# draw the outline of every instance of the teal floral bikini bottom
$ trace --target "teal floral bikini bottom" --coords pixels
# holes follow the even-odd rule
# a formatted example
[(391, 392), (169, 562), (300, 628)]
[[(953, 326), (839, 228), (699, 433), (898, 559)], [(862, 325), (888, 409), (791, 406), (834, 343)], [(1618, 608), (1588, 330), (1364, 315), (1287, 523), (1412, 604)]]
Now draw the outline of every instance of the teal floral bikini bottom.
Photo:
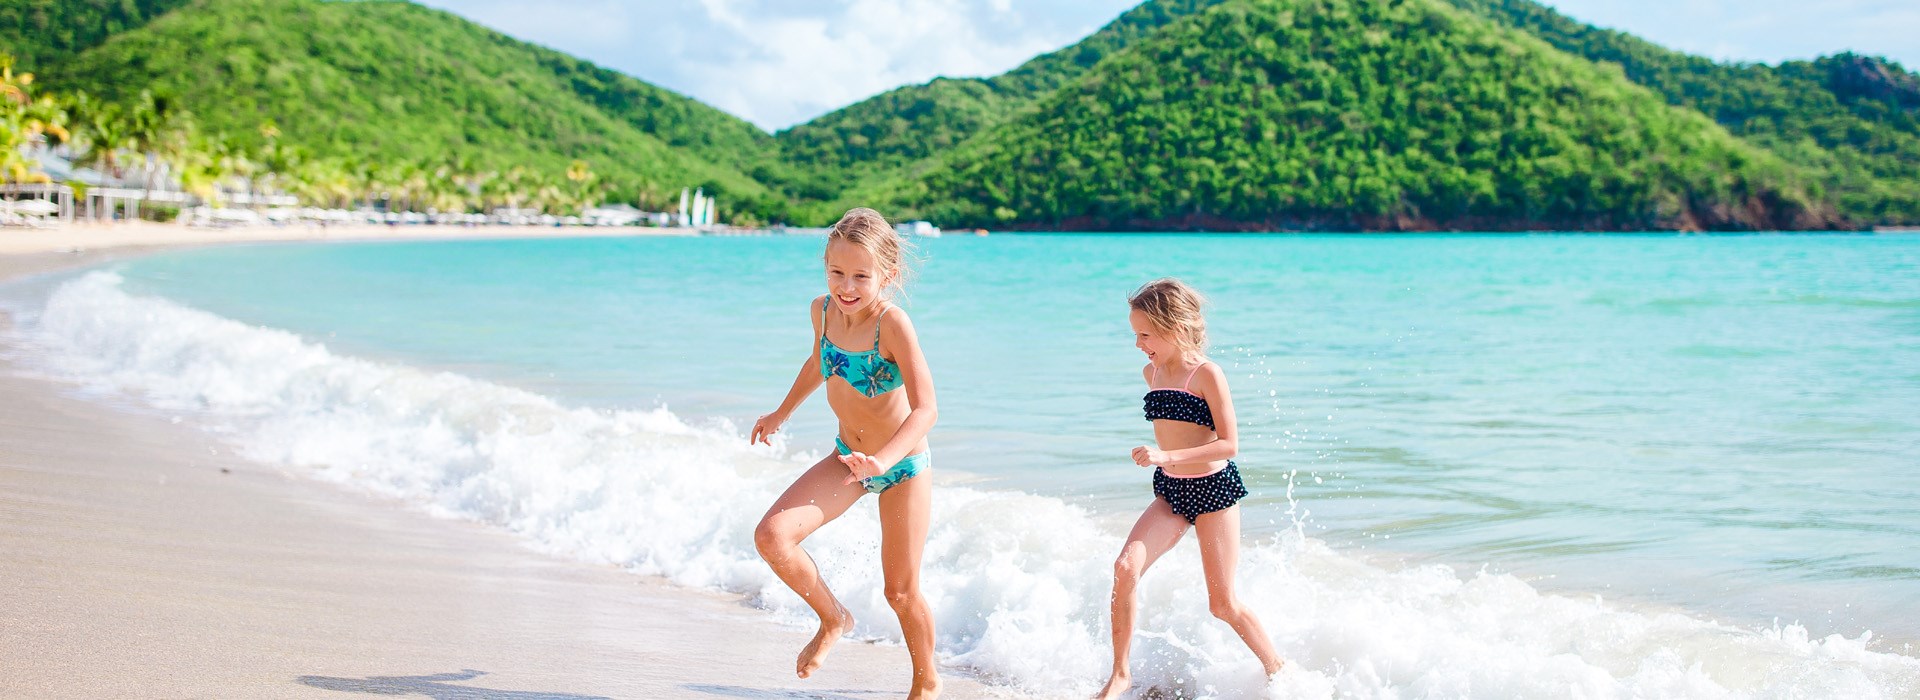
[[(931, 465), (930, 451), (906, 456), (887, 471), (877, 476), (861, 479), (862, 484), (868, 493), (879, 494), (899, 483), (915, 476)], [(852, 454), (852, 450), (836, 435), (836, 447), (840, 455)]]

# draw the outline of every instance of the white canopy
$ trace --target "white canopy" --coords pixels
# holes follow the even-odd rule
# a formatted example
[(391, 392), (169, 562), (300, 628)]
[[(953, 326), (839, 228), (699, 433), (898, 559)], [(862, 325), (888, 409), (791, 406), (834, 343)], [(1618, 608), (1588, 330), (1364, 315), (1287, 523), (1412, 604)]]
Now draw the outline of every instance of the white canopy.
[(46, 200), (34, 199), (14, 203), (13, 210), (18, 213), (32, 215), (50, 215), (59, 212), (59, 207), (55, 204)]

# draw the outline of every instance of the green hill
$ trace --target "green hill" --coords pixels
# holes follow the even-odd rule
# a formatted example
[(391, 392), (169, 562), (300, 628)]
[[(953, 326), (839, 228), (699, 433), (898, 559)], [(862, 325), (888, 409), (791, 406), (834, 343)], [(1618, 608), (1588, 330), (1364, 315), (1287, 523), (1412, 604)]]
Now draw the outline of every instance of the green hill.
[(449, 14), (398, 0), (0, 0), (0, 52), (14, 53), (44, 91), (82, 90), (119, 101), (151, 88), (191, 111), (200, 127), (244, 148), (262, 143), (264, 123), (316, 157), (366, 165), (458, 163), (470, 168), (558, 173), (584, 159), (619, 198), (660, 205), (691, 184), (719, 193), (729, 209), (765, 220), (822, 224), (848, 204), (878, 204), (950, 225), (1098, 228), (1755, 228), (1920, 223), (1920, 78), (1885, 60), (1848, 55), (1778, 65), (1720, 64), (1568, 19), (1531, 0), (1149, 0), (1084, 40), (993, 78), (944, 79), (896, 89), (774, 135), (695, 100), (545, 48), (514, 40)]
[(772, 138), (749, 123), (682, 96), (550, 50), (520, 42), (444, 12), (405, 2), (317, 2), (313, 0), (201, 0), (143, 26), (126, 31), (41, 71), (45, 88), (83, 91), (118, 101), (146, 88), (172, 96), (205, 128), (243, 146), (259, 142), (261, 124), (277, 123), (284, 141), (321, 155), (381, 163), (441, 163), (456, 160), (500, 170), (516, 166), (552, 173), (562, 172), (572, 159), (583, 159), (623, 197), (663, 203), (685, 185), (704, 185), (740, 206), (764, 205), (768, 190), (743, 169), (773, 156)]
[(822, 116), (778, 134), (786, 157), (796, 168), (795, 176), (803, 179), (793, 184), (791, 191), (806, 197), (827, 198), (863, 180), (889, 176), (893, 170), (938, 154), (1004, 122), (1087, 71), (1105, 57), (1175, 21), (1216, 4), (1222, 0), (1150, 0), (1125, 13), (1085, 39), (1069, 47), (1035, 58), (1010, 72), (993, 78), (936, 79), (925, 84), (898, 88)]
[(1754, 64), (1723, 64), (1663, 48), (1629, 34), (1579, 23), (1531, 0), (1447, 0), (1456, 5), (1526, 31), (1567, 52), (1592, 60), (1619, 65), (1629, 78), (1662, 94), (1670, 103), (1695, 109), (1714, 118), (1735, 134), (1798, 163), (1815, 167), (1830, 185), (1843, 211), (1867, 223), (1920, 223), (1920, 78), (1883, 59), (1843, 54), (1810, 61), (1790, 61), (1777, 66)]
[(12, 55), (19, 69), (30, 71), (55, 63), (101, 43), (114, 34), (142, 26), (156, 17), (188, 3), (190, 0), (0, 0), (0, 51)]
[(1697, 112), (1674, 107), (1615, 71), (1552, 49), (1537, 39), (1430, 0), (1231, 0), (1160, 30), (1107, 59), (1015, 120), (976, 137), (911, 181), (878, 184), (855, 194), (948, 224), (1081, 229), (1597, 229), (1802, 229), (1843, 225), (1810, 177), (1765, 150), (1746, 144)]

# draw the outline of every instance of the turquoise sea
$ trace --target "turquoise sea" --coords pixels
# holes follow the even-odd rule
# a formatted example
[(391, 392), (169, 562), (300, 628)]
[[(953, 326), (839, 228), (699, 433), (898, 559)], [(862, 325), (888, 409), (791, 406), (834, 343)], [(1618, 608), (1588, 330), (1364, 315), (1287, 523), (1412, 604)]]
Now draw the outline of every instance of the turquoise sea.
[[(940, 482), (927, 574), (947, 662), (1042, 695), (1104, 677), (1104, 589), (1118, 538), (1152, 495), (1127, 450), (1150, 438), (1124, 296), (1142, 281), (1177, 275), (1211, 296), (1212, 357), (1228, 370), (1242, 423), (1248, 542), (1241, 582), (1287, 654), (1335, 691), (1358, 696), (1781, 696), (1851, 692), (1904, 698), (1920, 689), (1920, 365), (1920, 236), (1426, 235), (999, 235), (926, 239), (905, 299), (933, 367), (942, 416), (933, 438)], [(746, 594), (779, 619), (804, 620), (803, 611), (753, 557), (749, 530), (774, 493), (831, 444), (831, 416), (816, 395), (775, 450), (746, 447), (743, 428), (777, 403), (812, 347), (806, 305), (823, 290), (820, 238), (764, 236), (245, 246), (177, 251), (0, 291), (37, 368), (227, 434), (243, 452), (270, 464), (512, 530), (543, 550)], [(1143, 679), (1194, 696), (1238, 697), (1258, 668), (1207, 610), (1191, 543), (1149, 575)], [(899, 634), (878, 600), (870, 505), (824, 533), (816, 551), (837, 586), (872, 597), (862, 633), (883, 640)], [(1064, 643), (1085, 648), (1037, 665), (1026, 656)]]

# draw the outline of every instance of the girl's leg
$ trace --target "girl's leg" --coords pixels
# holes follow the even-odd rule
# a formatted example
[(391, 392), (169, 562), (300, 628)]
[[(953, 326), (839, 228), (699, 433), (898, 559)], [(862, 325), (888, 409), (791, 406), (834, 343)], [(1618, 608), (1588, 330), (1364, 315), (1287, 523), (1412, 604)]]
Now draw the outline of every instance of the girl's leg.
[(798, 544), (823, 525), (842, 515), (865, 491), (859, 484), (843, 484), (847, 474), (847, 467), (832, 454), (808, 470), (787, 489), (762, 518), (755, 531), (755, 546), (780, 579), (804, 599), (822, 622), (813, 640), (801, 652), (796, 663), (796, 674), (804, 679), (818, 668), (833, 644), (854, 625), (852, 617), (827, 587), (811, 557)]
[(1282, 661), (1263, 627), (1253, 613), (1238, 601), (1234, 591), (1234, 581), (1240, 538), (1240, 507), (1236, 505), (1223, 510), (1198, 516), (1196, 526), (1209, 595), (1210, 610), (1214, 616), (1228, 623), (1250, 648), (1262, 664), (1266, 674), (1270, 676), (1280, 670)]
[(1115, 564), (1115, 577), (1110, 611), (1114, 662), (1109, 681), (1096, 697), (1101, 698), (1116, 698), (1131, 686), (1129, 659), (1137, 604), (1136, 593), (1137, 584), (1148, 567), (1173, 547), (1189, 527), (1183, 516), (1175, 514), (1164, 499), (1156, 498), (1136, 522)]
[(885, 598), (898, 617), (913, 666), (913, 684), (909, 694), (911, 700), (931, 699), (939, 695), (940, 685), (934, 648), (935, 640), (934, 620), (919, 587), (922, 558), (930, 524), (931, 482), (924, 474), (900, 482), (880, 494), (879, 506), (882, 534), (882, 557)]

